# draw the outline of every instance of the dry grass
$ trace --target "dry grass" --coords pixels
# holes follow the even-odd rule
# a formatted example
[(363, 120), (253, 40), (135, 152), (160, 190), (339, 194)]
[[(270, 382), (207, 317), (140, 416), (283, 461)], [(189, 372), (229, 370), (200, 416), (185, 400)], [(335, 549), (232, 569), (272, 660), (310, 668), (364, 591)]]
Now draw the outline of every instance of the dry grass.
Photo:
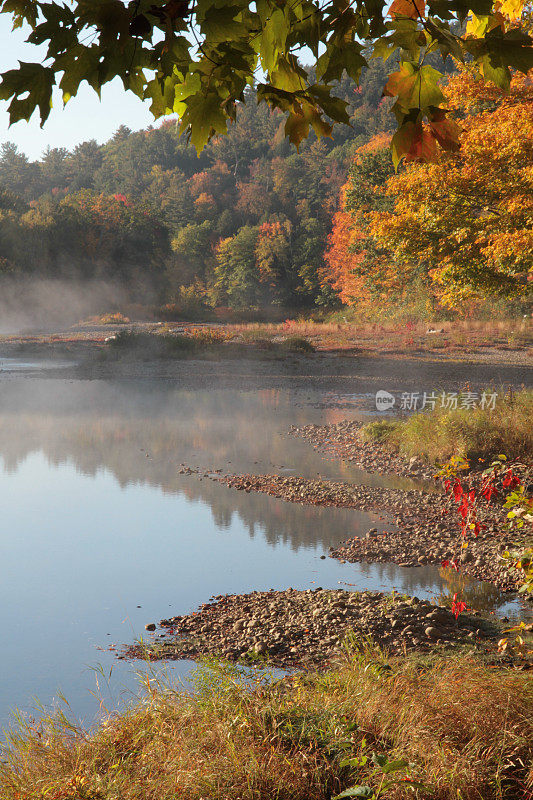
[[(411, 762), (396, 775), (418, 779), (431, 788), (431, 796), (421, 789), (414, 792), (400, 779), (383, 796), (394, 800), (430, 796), (437, 800), (523, 800), (532, 799), (533, 715), (533, 683), (527, 673), (488, 667), (465, 655), (447, 658), (431, 665), (404, 659), (388, 665), (380, 652), (369, 650), (362, 656), (353, 652), (337, 670), (274, 684), (257, 677), (245, 688), (240, 674), (230, 667), (202, 671), (197, 680), (195, 693), (188, 694), (160, 686), (126, 714), (109, 720), (89, 736), (61, 722), (45, 722), (38, 731), (26, 726), (12, 738), (0, 761), (0, 795), (3, 800), (230, 800), (325, 800), (354, 783), (377, 785), (383, 776), (364, 760), (372, 751)], [(353, 767), (340, 766), (343, 760), (353, 757), (359, 762)]]
[(513, 459), (532, 461), (533, 455), (533, 390), (525, 390), (509, 395), (500, 393), (494, 410), (479, 408), (450, 410), (437, 406), (434, 410), (415, 414), (405, 420), (383, 420), (366, 425), (362, 432), (364, 437), (380, 441), (407, 456), (419, 456), (434, 464), (442, 463), (453, 456), (463, 457), (473, 462), (479, 459), (489, 459), (501, 454)]
[(305, 337), (315, 346), (323, 350), (348, 349), (367, 349), (405, 353), (420, 351), (471, 351), (481, 348), (492, 347), (509, 350), (519, 350), (530, 347), (533, 343), (533, 327), (530, 318), (518, 318), (498, 321), (472, 320), (434, 323), (422, 321), (405, 323), (391, 322), (315, 322), (311, 320), (288, 320), (279, 324), (241, 324), (227, 326), (228, 331), (248, 341), (260, 340), (266, 341), (276, 337), (292, 336)]

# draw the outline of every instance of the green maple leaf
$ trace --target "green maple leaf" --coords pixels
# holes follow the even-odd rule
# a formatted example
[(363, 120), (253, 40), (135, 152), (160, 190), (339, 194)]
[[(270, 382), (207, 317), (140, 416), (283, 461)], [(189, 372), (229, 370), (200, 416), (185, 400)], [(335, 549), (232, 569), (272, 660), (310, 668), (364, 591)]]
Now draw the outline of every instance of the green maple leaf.
[(515, 69), (525, 74), (533, 67), (533, 42), (532, 38), (519, 30), (512, 29), (502, 34), (499, 28), (488, 33), (485, 40), (489, 57), (496, 62), (501, 61), (504, 65)]
[(129, 12), (120, 0), (78, 0), (77, 6), (80, 22), (89, 28), (94, 27), (99, 31), (101, 44), (115, 48), (117, 47), (117, 41), (121, 36), (130, 37), (129, 28), (131, 20)]
[(39, 14), (39, 8), (36, 0), (5, 0), (1, 5), (1, 13), (10, 13), (14, 18), (13, 29), (20, 28), (26, 21), (31, 27), (35, 27)]
[(223, 99), (216, 92), (210, 92), (206, 95), (200, 93), (190, 96), (183, 101), (185, 110), (181, 117), (182, 124), (188, 130), (191, 142), (199, 154), (208, 142), (215, 134), (223, 134), (227, 132), (227, 117), (222, 108)]
[(493, 0), (428, 0), (428, 13), (430, 16), (439, 17), (443, 20), (452, 20), (456, 15), (460, 22), (464, 21), (472, 11), (477, 16), (485, 15), (490, 13), (493, 7)]
[(337, 80), (341, 78), (344, 71), (355, 81), (359, 81), (362, 68), (368, 64), (362, 53), (362, 46), (358, 43), (353, 41), (349, 42), (332, 43), (325, 52), (318, 60), (317, 65), (317, 77), (327, 83), (333, 80)]
[(426, 44), (425, 37), (419, 28), (416, 20), (398, 17), (393, 22), (387, 23), (387, 28), (392, 31), (386, 39), (389, 43), (389, 47), (392, 48), (392, 53), (400, 47), (413, 60), (418, 59), (421, 46)]
[(288, 16), (281, 8), (275, 8), (265, 23), (259, 42), (259, 53), (263, 68), (268, 72), (272, 71), (276, 67), (279, 55), (285, 50), (286, 41), (290, 30), (290, 24)]
[[(459, 41), (449, 31), (444, 24), (437, 20), (429, 18), (426, 22), (427, 38), (432, 40), (437, 43), (439, 49), (443, 59), (445, 59), (450, 55), (454, 57), (457, 61), (464, 62), (464, 56)], [(428, 44), (432, 43), (428, 40)]]
[(294, 57), (287, 58), (281, 57), (278, 61), (277, 67), (270, 75), (272, 85), (280, 89), (291, 92), (296, 92), (300, 91), (306, 86), (307, 74), (298, 64)]
[(313, 128), (318, 138), (327, 137), (331, 137), (332, 126), (322, 118), (319, 110), (308, 102), (301, 103), (301, 111), (291, 111), (285, 125), (285, 133), (298, 150), (300, 143), (309, 135), (310, 126)]
[(533, 68), (533, 42), (531, 38), (519, 30), (513, 29), (504, 33), (498, 28), (490, 31), (483, 39), (466, 39), (467, 48), (481, 65), (485, 78), (492, 81), (496, 85), (505, 90), (509, 89), (511, 77), (510, 67), (527, 74), (529, 70)]
[(151, 99), (150, 112), (157, 118), (174, 112), (176, 82), (176, 78), (168, 78), (161, 80), (154, 78), (147, 83), (144, 89), (143, 99)]
[(81, 82), (85, 80), (90, 84), (95, 91), (100, 92), (100, 77), (99, 73), (100, 61), (100, 49), (96, 44), (89, 47), (79, 46), (57, 61), (55, 65), (63, 67), (64, 73), (59, 85), (63, 93), (63, 100), (66, 104), (70, 98), (76, 95)]
[(400, 66), (400, 70), (390, 75), (383, 93), (388, 96), (398, 96), (397, 107), (405, 112), (417, 108), (424, 109), (430, 106), (439, 106), (445, 98), (438, 84), (441, 74), (429, 65), (420, 67), (416, 64), (411, 62), (403, 62)]
[(288, 111), (296, 113), (301, 113), (301, 107), (297, 96), (293, 93), (282, 90), (267, 84), (259, 84), (257, 87), (257, 96), (258, 102), (267, 102), (272, 108), (278, 108), (283, 111)]
[[(190, 4), (185, 0), (77, 0), (73, 3), (31, 0), (0, 0), (0, 10), (10, 15), (15, 26), (30, 24), (29, 44), (48, 45), (47, 66), (22, 64), (4, 75), (0, 96), (10, 100), (9, 112), (12, 121), (30, 117), (38, 106), (43, 122), (49, 115), (52, 89), (57, 75), (66, 102), (85, 79), (98, 93), (102, 84), (119, 76), (125, 88), (151, 100), (153, 115), (160, 116), (174, 110), (187, 118), (193, 140), (199, 148), (214, 134), (224, 131), (247, 84), (251, 86), (258, 61), (266, 74), (265, 83), (258, 88), (257, 99), (292, 115), (286, 131), (295, 144), (313, 128), (320, 135), (328, 135), (329, 125), (323, 115), (334, 121), (347, 123), (346, 107), (330, 96), (330, 81), (341, 79), (345, 71), (356, 82), (369, 56), (386, 59), (400, 48), (404, 63), (389, 77), (384, 94), (398, 98), (393, 109), (399, 125), (418, 124), (445, 100), (438, 84), (441, 75), (429, 65), (418, 63), (422, 47), (464, 61), (469, 54), (479, 63), (485, 76), (506, 89), (513, 69), (526, 73), (533, 68), (533, 40), (516, 26), (504, 33), (498, 25), (491, 30), (480, 29), (476, 37), (459, 35), (454, 26), (473, 12), (478, 18), (492, 14), (495, 0), (427, 0), (428, 15), (422, 28), (415, 20), (404, 18), (387, 19), (387, 0), (359, 0), (355, 6), (338, 0), (319, 8), (313, 0), (296, 0), (290, 3), (268, 0), (198, 0)], [(318, 84), (310, 88), (294, 54), (308, 47), (315, 57)], [(424, 158), (434, 142), (418, 133), (408, 157)], [(396, 141), (396, 150), (406, 135), (405, 128)]]
[(350, 118), (347, 111), (348, 102), (336, 97), (332, 96), (330, 87), (326, 87), (316, 84), (308, 88), (308, 92), (312, 97), (316, 99), (328, 117), (336, 122), (346, 124), (350, 124)]
[(206, 36), (210, 44), (215, 44), (219, 42), (232, 41), (240, 38), (243, 32), (242, 24), (234, 18), (241, 12), (240, 6), (225, 6), (221, 8), (211, 8), (201, 21), (201, 30)]
[(29, 43), (38, 45), (49, 42), (47, 57), (53, 57), (63, 52), (68, 48), (77, 45), (77, 38), (74, 13), (68, 8), (49, 3), (42, 6), (41, 10), (46, 21), (36, 25), (27, 40)]
[[(3, 73), (0, 88), (0, 99), (6, 100), (13, 98), (8, 110), (11, 124), (23, 119), (29, 119), (37, 107), (39, 108), (42, 126), (48, 117), (52, 106), (52, 90), (55, 83), (55, 77), (53, 69), (44, 67), (36, 63), (19, 62), (19, 68)], [(27, 95), (21, 99), (20, 99), (20, 95)]]

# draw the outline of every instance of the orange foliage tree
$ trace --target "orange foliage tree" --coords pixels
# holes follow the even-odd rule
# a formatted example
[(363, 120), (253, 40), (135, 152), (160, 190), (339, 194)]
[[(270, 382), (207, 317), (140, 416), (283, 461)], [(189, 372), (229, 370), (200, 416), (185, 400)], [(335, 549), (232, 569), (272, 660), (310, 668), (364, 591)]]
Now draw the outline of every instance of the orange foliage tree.
[(327, 268), (323, 274), (324, 283), (331, 285), (343, 303), (349, 304), (356, 298), (361, 296), (362, 290), (357, 276), (362, 258), (362, 254), (352, 252), (351, 248), (352, 240), (357, 240), (357, 233), (353, 216), (345, 210), (345, 186), (341, 191), (341, 209), (334, 214), (332, 232), (328, 238), (328, 248), (325, 254)]
[(348, 180), (341, 190), (340, 208), (333, 217), (333, 224), (325, 255), (326, 267), (322, 275), (324, 283), (329, 284), (338, 294), (342, 302), (364, 309), (374, 305), (386, 306), (404, 297), (423, 276), (420, 269), (412, 264), (406, 269), (399, 270), (390, 248), (382, 244), (373, 234), (371, 228), (375, 213), (391, 213), (394, 201), (385, 190), (388, 181), (394, 173), (390, 150), (390, 136), (380, 133), (358, 150), (350, 171)]
[(462, 119), (461, 149), (457, 152), (440, 154), (434, 163), (413, 163), (388, 181), (385, 192), (393, 202), (393, 209), (375, 210), (368, 225), (372, 236), (393, 254), (399, 270), (414, 263), (425, 264), (442, 303), (452, 308), (474, 303), (491, 292), (512, 298), (530, 295), (533, 284), (533, 71), (527, 76), (515, 76), (508, 93), (482, 83), (473, 69), (467, 69), (451, 79), (446, 89), (448, 104)]

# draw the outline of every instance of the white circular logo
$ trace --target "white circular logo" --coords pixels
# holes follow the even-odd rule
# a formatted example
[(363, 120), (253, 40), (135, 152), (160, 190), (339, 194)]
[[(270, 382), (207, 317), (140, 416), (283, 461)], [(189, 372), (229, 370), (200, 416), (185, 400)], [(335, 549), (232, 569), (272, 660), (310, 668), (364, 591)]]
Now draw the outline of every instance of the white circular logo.
[(393, 407), (395, 403), (395, 397), (390, 393), (384, 390), (380, 390), (376, 392), (375, 402), (377, 411), (385, 411)]

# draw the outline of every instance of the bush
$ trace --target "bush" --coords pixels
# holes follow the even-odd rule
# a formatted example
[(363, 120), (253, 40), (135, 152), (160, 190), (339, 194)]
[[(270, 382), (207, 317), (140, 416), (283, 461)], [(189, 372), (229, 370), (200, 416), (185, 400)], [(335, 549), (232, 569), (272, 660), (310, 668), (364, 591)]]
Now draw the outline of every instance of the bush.
[(308, 339), (300, 336), (289, 336), (281, 344), (282, 348), (290, 352), (299, 353), (313, 353), (317, 350)]
[(394, 432), (400, 423), (398, 421), (384, 420), (380, 420), (367, 424), (362, 430), (362, 437), (367, 440), (372, 441), (376, 441), (380, 443), (391, 441)]

